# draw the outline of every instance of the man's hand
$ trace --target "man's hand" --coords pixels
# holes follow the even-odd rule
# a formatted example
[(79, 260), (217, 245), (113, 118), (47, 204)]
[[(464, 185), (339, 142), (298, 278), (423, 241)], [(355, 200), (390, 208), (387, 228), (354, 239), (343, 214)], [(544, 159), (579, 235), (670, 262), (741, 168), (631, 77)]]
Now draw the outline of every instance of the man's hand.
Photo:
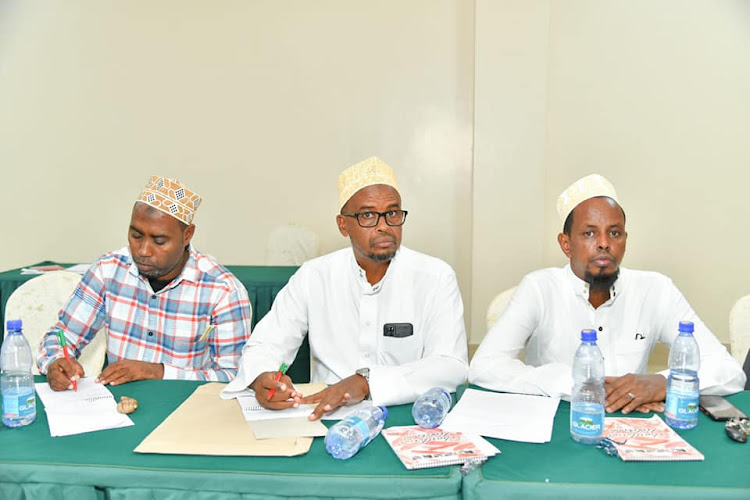
[[(256, 399), (260, 405), (266, 408), (277, 410), (294, 407), (298, 407), (300, 403), (301, 395), (293, 390), (293, 386), (291, 378), (284, 374), (277, 383), (276, 378), (278, 371), (260, 373), (249, 387), (254, 390)], [(268, 398), (271, 389), (275, 389), (275, 393), (271, 399)]]
[(620, 377), (605, 377), (606, 411), (610, 413), (620, 410), (626, 415), (635, 409), (645, 414), (651, 411), (663, 411), (663, 404), (666, 394), (667, 379), (661, 375), (642, 375), (628, 374)]
[(68, 361), (66, 358), (59, 358), (51, 363), (48, 367), (47, 372), (47, 380), (51, 389), (55, 391), (72, 390), (73, 386), (72, 381), (80, 378), (84, 376), (84, 368), (75, 360)]
[(369, 393), (369, 386), (367, 380), (360, 375), (353, 375), (319, 392), (301, 399), (302, 404), (318, 404), (309, 417), (310, 420), (319, 420), (323, 414), (331, 411), (350, 402), (358, 402), (364, 399)]
[(162, 379), (164, 374), (164, 366), (160, 363), (154, 363), (132, 360), (123, 360), (108, 365), (100, 374), (96, 381), (104, 385), (118, 385), (128, 382), (147, 379)]

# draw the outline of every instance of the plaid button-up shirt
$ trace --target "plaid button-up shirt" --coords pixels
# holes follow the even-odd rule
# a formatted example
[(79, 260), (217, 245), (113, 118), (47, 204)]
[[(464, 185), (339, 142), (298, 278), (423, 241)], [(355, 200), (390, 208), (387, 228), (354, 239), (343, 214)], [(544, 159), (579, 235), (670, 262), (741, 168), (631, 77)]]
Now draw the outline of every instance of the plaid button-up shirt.
[(147, 278), (140, 276), (127, 247), (103, 256), (92, 265), (59, 315), (58, 322), (44, 337), (39, 347), (38, 366), (44, 375), (50, 363), (64, 355), (55, 334), (59, 328), (64, 332), (71, 351), (76, 357), (102, 328), (107, 337), (107, 351), (109, 363), (127, 359), (164, 364), (164, 379), (230, 381), (235, 375), (242, 348), (249, 338), (251, 329), (251, 308), (246, 290), (239, 280), (210, 256), (198, 252), (191, 247), (189, 258), (180, 275), (158, 292), (154, 292)]

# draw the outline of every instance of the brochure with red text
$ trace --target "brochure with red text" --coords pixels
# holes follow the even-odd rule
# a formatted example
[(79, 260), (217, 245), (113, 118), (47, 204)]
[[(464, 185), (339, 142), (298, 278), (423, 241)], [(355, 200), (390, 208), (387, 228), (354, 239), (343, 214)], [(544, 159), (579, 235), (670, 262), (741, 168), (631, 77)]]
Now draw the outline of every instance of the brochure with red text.
[(500, 452), (494, 446), (479, 436), (470, 437), (460, 432), (450, 432), (439, 429), (427, 429), (416, 426), (402, 426), (383, 429), (382, 433), (386, 440), (407, 469), (416, 469), (461, 464), (471, 461), (484, 462), (488, 457)]
[(704, 461), (704, 456), (667, 425), (657, 414), (649, 418), (639, 418), (611, 417), (605, 418), (605, 426), (603, 437), (608, 438), (614, 445), (621, 459), (625, 461)]

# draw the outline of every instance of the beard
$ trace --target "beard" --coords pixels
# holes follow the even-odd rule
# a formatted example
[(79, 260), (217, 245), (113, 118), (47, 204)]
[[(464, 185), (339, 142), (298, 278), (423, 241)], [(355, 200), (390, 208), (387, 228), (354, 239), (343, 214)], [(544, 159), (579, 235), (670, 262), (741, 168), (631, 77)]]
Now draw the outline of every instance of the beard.
[(392, 260), (396, 255), (396, 251), (390, 252), (383, 254), (368, 253), (368, 258), (376, 262), (388, 262)]
[(591, 291), (605, 291), (609, 290), (619, 277), (619, 268), (615, 272), (605, 275), (595, 275), (586, 270), (583, 280), (589, 283)]

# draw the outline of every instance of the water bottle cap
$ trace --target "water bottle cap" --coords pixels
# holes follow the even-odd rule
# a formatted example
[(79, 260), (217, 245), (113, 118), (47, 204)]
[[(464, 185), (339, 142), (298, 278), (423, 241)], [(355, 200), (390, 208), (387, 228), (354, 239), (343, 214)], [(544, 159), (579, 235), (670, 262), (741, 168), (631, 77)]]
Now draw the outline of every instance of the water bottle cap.
[(388, 413), (388, 411), (386, 407), (384, 406), (378, 406), (378, 408), (380, 408), (383, 413), (383, 418), (384, 420), (387, 419)]
[(689, 333), (693, 333), (694, 331), (694, 325), (692, 322), (688, 321), (681, 321), (679, 324), (679, 332)]
[(6, 330), (9, 331), (20, 331), (22, 328), (22, 321), (21, 319), (17, 319), (15, 320), (7, 320), (6, 325)]
[(597, 334), (595, 330), (589, 329), (585, 329), (581, 331), (581, 340), (585, 342), (595, 342), (597, 339)]

